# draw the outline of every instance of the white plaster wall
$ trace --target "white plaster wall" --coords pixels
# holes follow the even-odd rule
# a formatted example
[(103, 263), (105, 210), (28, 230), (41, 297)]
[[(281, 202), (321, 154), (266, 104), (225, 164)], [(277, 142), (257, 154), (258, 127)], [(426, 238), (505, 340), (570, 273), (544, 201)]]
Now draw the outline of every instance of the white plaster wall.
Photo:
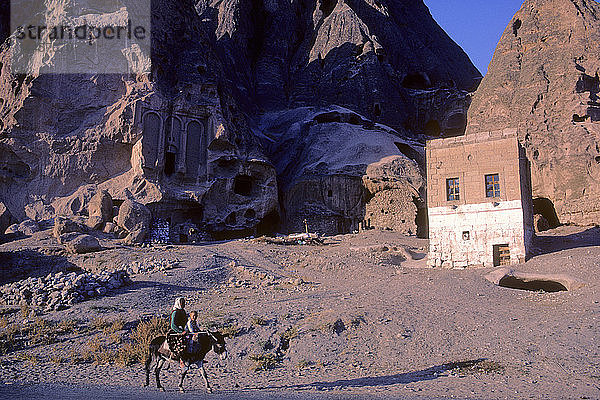
[[(524, 261), (525, 255), (525, 238), (523, 213), (521, 200), (503, 202), (459, 205), (454, 208), (450, 206), (438, 207), (429, 209), (429, 225), (430, 249), (428, 262), (430, 266), (456, 268), (476, 265), (493, 266), (493, 245), (502, 244), (509, 244), (512, 264)], [(469, 231), (470, 240), (463, 240), (463, 231)]]

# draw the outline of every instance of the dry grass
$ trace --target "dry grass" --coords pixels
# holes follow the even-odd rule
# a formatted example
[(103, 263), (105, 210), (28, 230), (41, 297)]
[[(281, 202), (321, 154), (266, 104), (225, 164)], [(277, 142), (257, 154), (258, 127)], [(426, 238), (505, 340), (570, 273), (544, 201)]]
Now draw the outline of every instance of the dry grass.
[(61, 334), (70, 334), (75, 333), (79, 324), (77, 320), (63, 320), (58, 323), (56, 327), (58, 332)]
[(268, 320), (263, 318), (259, 316), (255, 316), (251, 318), (251, 322), (250, 320), (252, 326), (265, 326), (269, 324)]
[(299, 332), (298, 328), (294, 326), (289, 328), (281, 334), (281, 338), (285, 340), (290, 341), (295, 338), (298, 337), (299, 333)]
[(254, 363), (251, 369), (256, 372), (261, 371), (265, 371), (273, 369), (280, 365), (281, 359), (274, 354), (270, 353), (262, 353), (260, 354), (254, 354), (249, 357)]
[(22, 352), (17, 355), (17, 359), (24, 362), (27, 362), (33, 365), (36, 365), (42, 361), (38, 356), (30, 352)]
[(103, 333), (108, 335), (113, 334), (124, 329), (125, 325), (125, 320), (121, 318), (120, 318), (111, 322), (107, 322), (105, 326), (104, 325), (102, 329)]
[(0, 355), (5, 354), (11, 351), (17, 350), (20, 346), (20, 342), (18, 339), (18, 335), (20, 336), (22, 328), (20, 324), (13, 323), (15, 324), (10, 324), (0, 331)]
[(58, 365), (65, 364), (67, 361), (67, 359), (60, 354), (55, 354), (51, 356), (49, 360), (53, 363)]
[(153, 317), (151, 320), (140, 322), (133, 332), (131, 334), (130, 340), (121, 347), (115, 357), (116, 361), (122, 365), (129, 365), (138, 362), (142, 362), (146, 357), (150, 343), (155, 337), (163, 335), (168, 331), (169, 325), (167, 318)]

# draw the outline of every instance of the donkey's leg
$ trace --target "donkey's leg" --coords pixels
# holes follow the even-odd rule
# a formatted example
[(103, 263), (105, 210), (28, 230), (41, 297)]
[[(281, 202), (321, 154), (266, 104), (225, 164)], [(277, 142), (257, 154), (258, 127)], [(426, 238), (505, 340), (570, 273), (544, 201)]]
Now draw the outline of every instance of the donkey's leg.
[(183, 363), (183, 367), (181, 370), (180, 381), (179, 386), (179, 390), (182, 394), (184, 391), (183, 386), (183, 382), (186, 375), (189, 370), (190, 367), (189, 364), (185, 363)]
[(153, 360), (155, 358), (153, 354), (150, 352), (145, 362), (145, 371), (146, 377), (144, 386), (146, 387), (150, 385), (149, 384), (150, 368)]
[(199, 364), (200, 370), (201, 368), (201, 373), (205, 383), (206, 389), (208, 393), (212, 393), (212, 390), (210, 386), (208, 381), (207, 376), (206, 370), (205, 370), (203, 361), (200, 361)]
[(157, 362), (156, 366), (155, 367), (155, 374), (157, 386), (157, 388), (162, 389), (160, 390), (165, 391), (164, 387), (161, 385), (160, 380), (160, 371), (165, 362), (166, 361), (162, 358), (160, 358)]

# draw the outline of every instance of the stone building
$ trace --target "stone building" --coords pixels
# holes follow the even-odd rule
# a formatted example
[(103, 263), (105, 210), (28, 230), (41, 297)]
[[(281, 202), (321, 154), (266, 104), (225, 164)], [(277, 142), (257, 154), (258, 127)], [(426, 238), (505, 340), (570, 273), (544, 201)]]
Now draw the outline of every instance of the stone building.
[(497, 266), (525, 262), (534, 233), (529, 164), (517, 139), (517, 132), (513, 129), (427, 141), (426, 147), (427, 167), (428, 209), (430, 247), (428, 265), (437, 267), (462, 268), (469, 266)]

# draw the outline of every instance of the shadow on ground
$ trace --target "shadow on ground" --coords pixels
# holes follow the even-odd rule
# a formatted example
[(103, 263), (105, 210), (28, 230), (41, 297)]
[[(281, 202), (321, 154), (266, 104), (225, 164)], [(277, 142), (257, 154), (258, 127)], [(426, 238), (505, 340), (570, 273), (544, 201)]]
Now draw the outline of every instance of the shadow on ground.
[(593, 227), (582, 232), (561, 236), (554, 236), (539, 234), (535, 238), (533, 243), (536, 251), (536, 255), (549, 254), (565, 250), (586, 247), (600, 246), (600, 227)]
[(34, 250), (20, 250), (12, 252), (0, 252), (0, 285), (11, 283), (30, 277), (38, 278), (39, 277), (44, 277), (50, 273), (75, 271), (80, 271), (80, 268), (67, 260), (66, 256), (52, 255), (46, 255)]
[(351, 379), (345, 379), (328, 382), (314, 382), (309, 384), (280, 387), (286, 389), (324, 389), (344, 387), (357, 388), (379, 387), (433, 380), (438, 378), (448, 371), (459, 369), (463, 370), (473, 368), (487, 359), (482, 358), (480, 359), (472, 360), (461, 362), (453, 362), (431, 367), (423, 370), (398, 374), (374, 377), (367, 377)]

